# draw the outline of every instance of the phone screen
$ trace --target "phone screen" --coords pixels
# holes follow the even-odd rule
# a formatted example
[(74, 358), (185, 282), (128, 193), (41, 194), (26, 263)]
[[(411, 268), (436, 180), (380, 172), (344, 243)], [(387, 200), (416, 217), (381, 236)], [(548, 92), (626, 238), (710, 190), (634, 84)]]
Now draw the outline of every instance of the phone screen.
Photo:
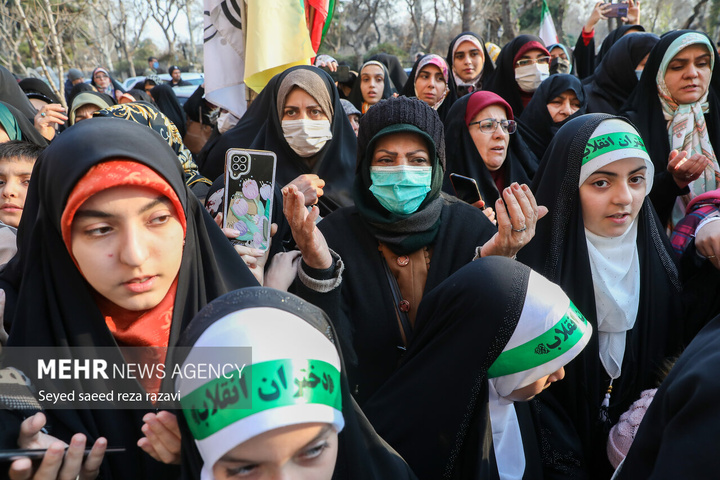
[(263, 250), (269, 248), (272, 216), (272, 205), (274, 189), (276, 158), (274, 152), (234, 149), (229, 149), (226, 154), (225, 186), (224, 197), (224, 227), (236, 229), (241, 234), (231, 243), (243, 245)]

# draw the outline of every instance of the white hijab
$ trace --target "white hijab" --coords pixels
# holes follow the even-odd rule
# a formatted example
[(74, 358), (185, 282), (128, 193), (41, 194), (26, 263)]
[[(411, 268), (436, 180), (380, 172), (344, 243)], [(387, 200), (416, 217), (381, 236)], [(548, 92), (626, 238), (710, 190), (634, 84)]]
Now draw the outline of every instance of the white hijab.
[[(317, 329), (288, 312), (268, 307), (255, 307), (233, 312), (213, 323), (197, 340), (183, 365), (222, 364), (231, 364), (238, 361), (238, 347), (252, 347), (252, 365), (247, 365), (239, 372), (240, 376), (259, 372), (266, 367), (273, 367), (273, 386), (279, 394), (274, 399), (252, 398), (250, 406), (235, 400), (208, 415), (208, 406), (202, 403), (211, 397), (219, 395), (215, 389), (219, 386), (221, 392), (228, 390), (235, 380), (220, 377), (209, 379), (207, 375), (202, 378), (180, 377), (175, 386), (180, 391), (182, 408), (198, 449), (204, 461), (200, 480), (213, 480), (212, 466), (224, 455), (236, 446), (262, 433), (285, 426), (313, 422), (332, 424), (338, 433), (344, 428), (344, 419), (341, 411), (334, 407), (340, 403), (340, 359), (335, 346)], [(309, 400), (305, 397), (295, 399), (292, 395), (294, 383), (306, 377), (311, 368), (323, 379), (315, 386), (320, 390), (327, 377), (319, 374), (321, 369), (331, 377), (336, 377), (332, 398), (321, 401)], [(275, 382), (275, 370), (278, 365), (284, 365), (284, 377)], [(291, 389), (280, 389), (284, 379)], [(256, 385), (262, 385), (258, 378)], [(255, 392), (261, 388), (249, 389)], [(268, 386), (267, 391), (274, 393)]]
[[(597, 235), (585, 229), (585, 233), (593, 281), (598, 325), (599, 354), (601, 362), (609, 376), (613, 379), (620, 377), (626, 342), (626, 332), (633, 328), (637, 316), (640, 291), (640, 268), (636, 241), (638, 228), (635, 220), (625, 233), (617, 237), (610, 238)], [(588, 142), (579, 180), (579, 187), (594, 172), (606, 165), (618, 160), (635, 157), (643, 159), (647, 165), (646, 178), (646, 196), (651, 191), (654, 174), (654, 167), (637, 132), (630, 123), (619, 119), (609, 119), (599, 125)]]
[(513, 401), (505, 398), (514, 391), (527, 386), (555, 372), (575, 358), (588, 343), (593, 329), (572, 304), (561, 288), (536, 272), (531, 271), (525, 300), (519, 321), (508, 343), (488, 371), (489, 385), (489, 409), (493, 438), (493, 444), (500, 480), (518, 480), (522, 478), (526, 464), (520, 427)]

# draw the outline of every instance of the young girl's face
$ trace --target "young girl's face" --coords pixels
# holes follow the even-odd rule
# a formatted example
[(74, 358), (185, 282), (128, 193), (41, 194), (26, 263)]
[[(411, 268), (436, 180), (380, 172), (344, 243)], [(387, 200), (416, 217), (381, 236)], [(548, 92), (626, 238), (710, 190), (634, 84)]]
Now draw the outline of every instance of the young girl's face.
[(338, 436), (331, 424), (317, 423), (305, 423), (271, 430), (255, 437), (235, 447), (220, 458), (213, 467), (213, 475), (216, 480), (266, 480), (280, 478), (291, 478), (297, 480), (330, 480), (333, 476), (338, 450)]
[(163, 300), (178, 274), (182, 258), (184, 238), (183, 229), (176, 211), (168, 198), (151, 189), (132, 186), (122, 186), (105, 190), (90, 197), (77, 211), (72, 223), (71, 250), (83, 276), (98, 293), (119, 307), (133, 311), (147, 310), (155, 307)]
[(584, 225), (590, 232), (603, 237), (616, 237), (625, 233), (637, 216), (645, 198), (647, 185), (646, 181), (647, 167), (645, 161), (640, 158), (632, 157), (615, 161), (602, 167), (590, 175), (580, 187), (579, 191)]
[(363, 99), (366, 103), (373, 105), (380, 101), (382, 98), (384, 90), (384, 71), (380, 66), (372, 64), (362, 69), (360, 76), (361, 86), (361, 91)]
[(555, 382), (562, 380), (565, 375), (564, 367), (560, 367), (558, 370), (548, 375), (541, 378), (527, 386), (515, 390), (509, 395), (506, 398), (512, 401), (529, 401), (544, 390), (548, 388)]
[(453, 71), (465, 82), (470, 82), (479, 75), (483, 68), (484, 64), (484, 53), (476, 45), (468, 41), (463, 41), (458, 47), (455, 52), (453, 59)]

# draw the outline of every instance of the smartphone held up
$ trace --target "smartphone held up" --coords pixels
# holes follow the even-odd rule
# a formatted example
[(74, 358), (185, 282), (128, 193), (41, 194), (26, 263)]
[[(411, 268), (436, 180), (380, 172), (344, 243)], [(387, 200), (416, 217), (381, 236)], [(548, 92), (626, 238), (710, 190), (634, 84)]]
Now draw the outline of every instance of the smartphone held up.
[(232, 240), (232, 243), (265, 250), (269, 247), (272, 216), (272, 205), (274, 190), (276, 156), (273, 152), (241, 149), (229, 149), (226, 154), (223, 227), (234, 229), (239, 232), (239, 236)]

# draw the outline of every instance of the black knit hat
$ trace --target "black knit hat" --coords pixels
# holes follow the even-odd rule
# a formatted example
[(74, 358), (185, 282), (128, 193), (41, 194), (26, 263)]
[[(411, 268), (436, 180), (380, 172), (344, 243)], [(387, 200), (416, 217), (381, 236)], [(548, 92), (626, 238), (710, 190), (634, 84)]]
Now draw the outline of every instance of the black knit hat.
[(359, 170), (371, 141), (377, 133), (389, 126), (399, 124), (406, 124), (415, 126), (427, 134), (433, 142), (438, 160), (444, 171), (446, 162), (444, 132), (443, 124), (437, 112), (422, 100), (400, 96), (382, 100), (367, 110), (360, 120), (359, 124), (356, 172)]

